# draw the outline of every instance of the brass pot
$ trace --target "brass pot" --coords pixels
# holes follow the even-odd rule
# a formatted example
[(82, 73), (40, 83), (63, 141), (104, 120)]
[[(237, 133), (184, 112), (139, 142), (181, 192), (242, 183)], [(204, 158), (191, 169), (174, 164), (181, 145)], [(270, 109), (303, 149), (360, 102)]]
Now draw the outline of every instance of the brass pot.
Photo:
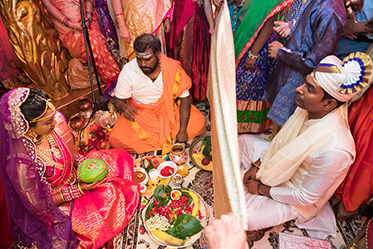
[(87, 98), (81, 98), (80, 100), (79, 98), (78, 105), (78, 109), (83, 112), (88, 110), (92, 109), (93, 103), (92, 105), (92, 101)]
[(78, 109), (80, 110), (80, 114), (84, 119), (88, 119), (91, 115), (92, 114), (92, 110), (93, 106), (92, 101), (87, 98), (81, 98), (78, 102)]
[(76, 114), (72, 116), (71, 116), (69, 120), (69, 125), (74, 131), (78, 131), (82, 130), (85, 124), (85, 122), (81, 115), (80, 114)]

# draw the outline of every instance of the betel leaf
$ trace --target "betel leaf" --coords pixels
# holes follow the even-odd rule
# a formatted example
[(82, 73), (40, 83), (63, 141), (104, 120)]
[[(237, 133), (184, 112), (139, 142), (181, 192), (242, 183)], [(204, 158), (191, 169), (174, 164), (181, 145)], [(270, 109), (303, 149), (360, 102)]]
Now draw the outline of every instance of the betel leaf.
[(152, 203), (148, 205), (145, 215), (145, 220), (147, 220), (151, 217), (147, 214), (151, 211), (152, 211), (152, 210), (155, 205), (154, 204), (154, 200)]
[(154, 191), (154, 196), (157, 201), (163, 206), (166, 206), (170, 200), (170, 194), (172, 189), (169, 185), (165, 186), (164, 185), (160, 185), (156, 187)]
[(211, 153), (212, 149), (211, 136), (208, 136), (204, 138), (202, 142), (202, 145), (204, 145), (202, 150), (202, 154), (206, 157), (211, 161), (212, 161), (212, 157)]
[(146, 171), (148, 174), (150, 170), (154, 168), (152, 163), (151, 160), (144, 158), (146, 159), (142, 158), (141, 158), (140, 162), (143, 167)]
[(183, 191), (183, 193), (182, 191), (183, 195), (184, 195), (190, 200), (187, 201), (189, 205), (193, 202), (193, 199), (189, 193)]
[(200, 232), (203, 228), (204, 227), (200, 224), (200, 220), (199, 220), (195, 217), (189, 214), (183, 214), (179, 215), (174, 223), (174, 226), (166, 231), (169, 234), (177, 238), (184, 240), (188, 237), (192, 236)]

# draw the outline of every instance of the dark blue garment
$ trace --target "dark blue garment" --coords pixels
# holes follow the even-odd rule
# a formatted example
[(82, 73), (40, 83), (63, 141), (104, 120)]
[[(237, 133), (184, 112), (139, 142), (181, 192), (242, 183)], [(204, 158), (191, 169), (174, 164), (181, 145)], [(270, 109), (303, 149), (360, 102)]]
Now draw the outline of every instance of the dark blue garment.
[(285, 47), (278, 50), (278, 62), (276, 67), (272, 73), (264, 93), (264, 99), (272, 105), (267, 117), (282, 127), (295, 109), (296, 88), (303, 84), (307, 75), (312, 72), (320, 61), (327, 56), (333, 53), (339, 38), (339, 34), (345, 23), (346, 13), (343, 0), (309, 0), (304, 5), (301, 11), (299, 19), (292, 29), (291, 36), (287, 42)]

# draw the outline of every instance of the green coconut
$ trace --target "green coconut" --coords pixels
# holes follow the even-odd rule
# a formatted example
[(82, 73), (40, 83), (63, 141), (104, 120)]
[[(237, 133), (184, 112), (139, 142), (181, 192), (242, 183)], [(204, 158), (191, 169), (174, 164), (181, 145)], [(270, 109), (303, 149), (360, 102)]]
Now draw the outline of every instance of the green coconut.
[(86, 183), (90, 183), (102, 181), (106, 176), (108, 171), (108, 168), (106, 164), (103, 160), (92, 158), (83, 161), (78, 167), (77, 173), (77, 177), (83, 182)]

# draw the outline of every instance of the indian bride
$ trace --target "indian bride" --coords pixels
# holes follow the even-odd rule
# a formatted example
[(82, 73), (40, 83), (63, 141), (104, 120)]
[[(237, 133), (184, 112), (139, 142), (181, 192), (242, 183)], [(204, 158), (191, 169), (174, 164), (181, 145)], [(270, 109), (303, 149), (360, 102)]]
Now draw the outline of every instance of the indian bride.
[[(10, 234), (22, 245), (28, 247), (35, 246), (39, 248), (99, 248), (109, 242), (127, 226), (139, 203), (139, 185), (133, 182), (133, 163), (130, 154), (122, 150), (109, 150), (91, 151), (87, 156), (75, 155), (72, 135), (62, 114), (56, 111), (48, 95), (41, 90), (24, 88), (17, 88), (4, 95), (1, 100), (1, 111), (0, 134), (2, 141), (0, 145), (0, 172), (5, 192), (10, 226)], [(97, 158), (103, 160), (108, 167), (107, 177), (103, 181), (89, 184), (80, 182), (76, 176), (76, 166), (86, 158)]]

